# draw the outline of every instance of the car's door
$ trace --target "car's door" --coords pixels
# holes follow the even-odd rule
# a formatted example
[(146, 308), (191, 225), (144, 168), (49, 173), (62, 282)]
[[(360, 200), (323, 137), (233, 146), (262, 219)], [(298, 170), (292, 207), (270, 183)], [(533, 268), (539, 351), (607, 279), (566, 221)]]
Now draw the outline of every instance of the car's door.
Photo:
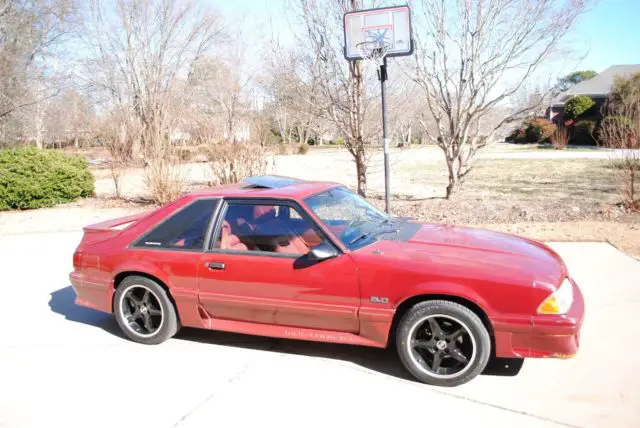
[(310, 248), (323, 242), (333, 245), (300, 207), (293, 202), (280, 200), (228, 200), (221, 208), (217, 224), (212, 233), (209, 249), (202, 257), (199, 267), (199, 299), (202, 306), (212, 318), (228, 319), (260, 323), (349, 332), (358, 332), (359, 285), (356, 266), (349, 255), (338, 253), (337, 257), (320, 261), (311, 261), (307, 254)]

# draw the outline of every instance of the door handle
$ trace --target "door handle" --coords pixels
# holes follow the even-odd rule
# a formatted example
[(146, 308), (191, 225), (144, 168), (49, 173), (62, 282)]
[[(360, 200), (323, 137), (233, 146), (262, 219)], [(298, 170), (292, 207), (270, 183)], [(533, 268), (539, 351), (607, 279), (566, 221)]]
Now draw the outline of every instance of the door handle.
[(211, 262), (206, 264), (207, 267), (212, 270), (224, 270), (225, 268), (225, 263), (215, 262)]

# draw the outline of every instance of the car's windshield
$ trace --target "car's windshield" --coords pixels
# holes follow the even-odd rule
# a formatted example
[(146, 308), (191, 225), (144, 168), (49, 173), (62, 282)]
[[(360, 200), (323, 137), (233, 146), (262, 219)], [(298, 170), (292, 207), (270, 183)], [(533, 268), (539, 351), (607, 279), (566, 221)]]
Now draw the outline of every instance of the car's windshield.
[(363, 245), (367, 242), (359, 238), (363, 238), (377, 226), (387, 221), (389, 217), (380, 211), (364, 199), (344, 188), (336, 188), (304, 199), (307, 205), (336, 236), (348, 247), (352, 249)]

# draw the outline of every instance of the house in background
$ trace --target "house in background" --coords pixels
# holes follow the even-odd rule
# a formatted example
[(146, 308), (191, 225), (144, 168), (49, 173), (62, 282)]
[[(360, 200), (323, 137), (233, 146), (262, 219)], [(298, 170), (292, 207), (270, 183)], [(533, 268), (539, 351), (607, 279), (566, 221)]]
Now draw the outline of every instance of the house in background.
[(615, 65), (608, 68), (591, 79), (583, 81), (573, 86), (567, 90), (557, 95), (551, 102), (547, 110), (547, 118), (555, 122), (561, 122), (564, 118), (564, 107), (566, 102), (574, 96), (583, 95), (588, 96), (595, 101), (595, 105), (589, 110), (593, 112), (592, 116), (599, 116), (601, 113), (601, 109), (609, 95), (616, 77), (627, 78), (640, 72), (640, 64), (632, 65)]

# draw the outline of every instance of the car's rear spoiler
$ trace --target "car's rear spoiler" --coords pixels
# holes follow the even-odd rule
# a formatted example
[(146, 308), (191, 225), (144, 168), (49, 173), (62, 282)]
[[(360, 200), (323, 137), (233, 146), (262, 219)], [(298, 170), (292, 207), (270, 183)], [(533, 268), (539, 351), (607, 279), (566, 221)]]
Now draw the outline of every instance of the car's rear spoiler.
[(143, 212), (113, 219), (90, 225), (83, 227), (84, 232), (96, 232), (112, 230), (123, 230), (129, 227), (139, 220), (151, 214), (151, 212)]
[(156, 211), (144, 212), (117, 218), (90, 225), (83, 227), (84, 235), (78, 248), (80, 249), (88, 245), (104, 241), (118, 235), (144, 218), (155, 212)]

